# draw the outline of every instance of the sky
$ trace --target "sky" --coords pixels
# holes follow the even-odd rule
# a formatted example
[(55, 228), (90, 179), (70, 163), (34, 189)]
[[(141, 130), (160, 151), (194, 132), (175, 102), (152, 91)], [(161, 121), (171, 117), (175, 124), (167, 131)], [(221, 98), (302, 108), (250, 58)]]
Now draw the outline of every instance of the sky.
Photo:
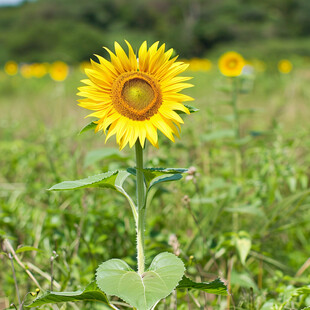
[(12, 6), (20, 4), (20, 3), (24, 1), (22, 0), (0, 0), (0, 6)]

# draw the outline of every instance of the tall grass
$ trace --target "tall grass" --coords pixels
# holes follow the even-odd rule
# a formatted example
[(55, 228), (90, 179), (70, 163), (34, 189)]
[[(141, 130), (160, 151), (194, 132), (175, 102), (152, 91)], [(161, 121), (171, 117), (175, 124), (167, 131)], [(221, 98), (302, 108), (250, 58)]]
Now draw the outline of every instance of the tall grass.
[[(232, 137), (233, 120), (231, 107), (227, 103), (229, 82), (215, 70), (208, 72), (192, 72), (194, 88), (187, 92), (196, 99), (195, 106), (201, 110), (185, 121), (181, 139), (173, 145), (164, 139), (160, 140), (160, 151), (147, 148), (147, 160), (152, 166), (193, 167), (191, 176), (176, 184), (169, 185), (169, 191), (158, 188), (154, 190), (148, 216), (152, 229), (146, 232), (147, 264), (158, 251), (180, 251), (180, 256), (186, 264), (189, 276), (207, 282), (219, 276), (229, 282), (232, 295), (228, 298), (184, 292), (160, 304), (158, 309), (195, 309), (226, 309), (228, 304), (233, 309), (269, 309), (276, 304), (283, 309), (299, 309), (310, 305), (309, 297), (293, 289), (309, 284), (309, 268), (305, 264), (310, 255), (309, 170), (309, 115), (310, 83), (309, 65), (304, 63), (288, 75), (281, 75), (274, 70), (257, 74), (251, 92), (239, 96), (241, 142)], [(115, 257), (125, 257), (129, 264), (135, 264), (134, 227), (127, 202), (109, 192), (88, 191), (87, 195), (81, 191), (70, 193), (52, 193), (44, 190), (60, 180), (79, 178), (111, 169), (132, 165), (133, 151), (129, 148), (119, 153), (106, 149), (117, 147), (111, 142), (104, 146), (104, 136), (89, 132), (78, 136), (79, 129), (88, 122), (82, 120), (85, 112), (77, 106), (75, 93), (83, 74), (74, 69), (64, 83), (53, 82), (47, 77), (40, 79), (24, 79), (20, 76), (9, 77), (0, 74), (0, 185), (0, 239), (9, 239), (15, 251), (23, 244), (37, 249), (16, 254), (46, 290), (50, 287), (49, 277), (51, 273), (50, 258), (57, 253), (53, 268), (54, 289), (76, 289), (87, 284), (99, 262)], [(10, 263), (3, 246), (0, 276), (1, 289), (0, 297), (6, 305), (17, 300)], [(35, 290), (36, 286), (21, 266), (14, 262), (20, 296)], [(242, 149), (242, 174), (236, 174), (236, 148)], [(94, 305), (79, 305), (80, 309), (95, 309)], [(180, 192), (188, 194), (181, 199), (176, 198)]]

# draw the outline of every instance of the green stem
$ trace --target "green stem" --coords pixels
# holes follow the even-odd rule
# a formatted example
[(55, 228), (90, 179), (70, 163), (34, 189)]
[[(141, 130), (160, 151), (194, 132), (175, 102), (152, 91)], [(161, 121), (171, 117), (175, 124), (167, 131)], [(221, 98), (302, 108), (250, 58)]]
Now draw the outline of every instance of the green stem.
[[(238, 78), (233, 76), (232, 81), (233, 85), (232, 94), (232, 103), (234, 118), (235, 139), (240, 141), (241, 137), (240, 122), (240, 116), (239, 114), (237, 100), (238, 102), (238, 86), (239, 88), (238, 82)], [(239, 151), (235, 153), (236, 162), (235, 163), (236, 175), (238, 176), (242, 176), (243, 174), (244, 167), (243, 166), (244, 162), (243, 157), (243, 152), (242, 147), (239, 143), (237, 147)]]
[[(232, 80), (233, 85), (232, 94), (232, 103), (234, 118), (235, 134), (235, 138), (236, 140), (240, 140), (241, 136), (240, 131), (240, 120), (237, 102), (238, 98), (238, 81), (237, 77), (233, 77)], [(235, 155), (235, 170), (236, 176), (238, 176), (242, 175), (242, 150), (240, 145), (238, 143), (238, 150), (236, 150)], [(233, 228), (236, 233), (238, 231), (239, 221), (239, 217), (238, 213), (234, 212), (233, 215)]]
[(240, 139), (240, 123), (238, 109), (237, 105), (238, 87), (238, 81), (236, 77), (233, 77), (232, 79), (233, 84), (232, 97), (232, 103), (234, 115), (235, 127), (235, 137), (236, 139)]
[(144, 184), (143, 163), (143, 150), (139, 141), (137, 141), (135, 145), (136, 157), (136, 181), (137, 199), (138, 215), (138, 219), (136, 224), (137, 238), (137, 252), (138, 268), (138, 272), (141, 276), (144, 272), (145, 261), (144, 250), (144, 243), (145, 209), (145, 188)]

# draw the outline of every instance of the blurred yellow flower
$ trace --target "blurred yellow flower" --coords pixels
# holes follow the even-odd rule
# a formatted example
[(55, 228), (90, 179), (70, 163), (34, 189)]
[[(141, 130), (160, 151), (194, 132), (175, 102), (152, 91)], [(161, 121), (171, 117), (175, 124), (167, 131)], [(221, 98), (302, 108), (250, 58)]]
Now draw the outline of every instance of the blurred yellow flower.
[(288, 60), (286, 59), (282, 59), (284, 60), (280, 60), (278, 64), (278, 68), (279, 72), (283, 74), (287, 74), (291, 72), (293, 68), (293, 67), (292, 63)]
[(10, 61), (6, 62), (6, 63), (4, 67), (4, 71), (7, 72), (5, 73), (12, 76), (17, 74), (18, 72), (18, 64), (14, 61)]
[(25, 78), (30, 78), (34, 75), (33, 74), (32, 70), (31, 65), (27, 64), (22, 64), (20, 68), (21, 75)]
[(218, 65), (220, 70), (223, 75), (230, 77), (235, 77), (240, 75), (245, 64), (245, 61), (243, 57), (238, 53), (231, 51), (222, 55), (219, 60)]
[(67, 77), (69, 72), (69, 68), (67, 64), (61, 61), (56, 61), (50, 66), (49, 73), (52, 79), (56, 81), (64, 81)]
[(47, 74), (48, 68), (47, 64), (45, 63), (35, 63), (31, 65), (32, 75), (37, 78), (40, 78)]
[(189, 64), (189, 70), (194, 71), (210, 71), (212, 67), (212, 62), (208, 59), (192, 58), (194, 59), (192, 59), (186, 62)]

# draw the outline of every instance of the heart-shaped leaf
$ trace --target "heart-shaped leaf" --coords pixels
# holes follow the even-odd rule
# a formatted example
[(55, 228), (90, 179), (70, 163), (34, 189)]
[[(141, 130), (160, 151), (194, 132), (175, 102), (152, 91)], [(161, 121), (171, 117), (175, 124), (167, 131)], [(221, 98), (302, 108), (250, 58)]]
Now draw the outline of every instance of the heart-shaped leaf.
[(106, 305), (110, 308), (114, 309), (114, 307), (110, 305), (106, 295), (98, 288), (95, 282), (92, 282), (83, 290), (72, 292), (57, 292), (49, 291), (41, 296), (37, 297), (34, 301), (25, 307), (28, 308), (36, 307), (51, 303), (69, 302), (80, 301), (91, 301), (100, 302)]
[(169, 253), (161, 253), (155, 257), (147, 271), (140, 275), (131, 268), (124, 261), (117, 259), (112, 259), (101, 264), (97, 270), (96, 279), (98, 287), (104, 291), (108, 295), (112, 295), (117, 296), (139, 310), (149, 310), (159, 301), (169, 295), (181, 280), (185, 270), (183, 262), (173, 254)]

